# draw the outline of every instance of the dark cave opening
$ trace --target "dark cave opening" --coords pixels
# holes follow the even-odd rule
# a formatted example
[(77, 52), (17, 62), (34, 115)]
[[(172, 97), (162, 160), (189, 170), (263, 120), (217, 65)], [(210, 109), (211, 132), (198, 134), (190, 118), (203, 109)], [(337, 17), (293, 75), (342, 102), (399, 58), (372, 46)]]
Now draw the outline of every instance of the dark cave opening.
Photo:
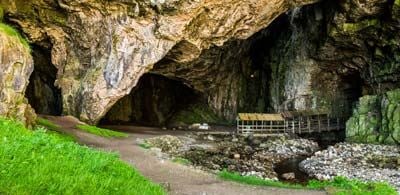
[(114, 124), (133, 124), (149, 126), (161, 126), (168, 125), (176, 113), (187, 108), (192, 105), (201, 102), (203, 99), (201, 94), (179, 80), (175, 80), (155, 74), (147, 73), (142, 76), (136, 86), (131, 92), (131, 93), (118, 101), (108, 112), (99, 123), (103, 125)]
[(352, 112), (356, 105), (359, 99), (363, 94), (363, 87), (365, 91), (365, 85), (363, 82), (363, 80), (358, 72), (353, 72), (355, 73), (348, 74), (341, 77), (342, 81), (340, 88), (342, 89), (345, 98), (345, 102), (348, 102), (349, 105), (344, 106), (349, 110), (345, 110), (344, 115), (344, 116), (348, 118), (351, 116)]
[(50, 50), (37, 45), (32, 45), (32, 55), (34, 62), (34, 70), (29, 80), (29, 84), (26, 91), (26, 96), (30, 105), (32, 106), (37, 114), (54, 115), (58, 116), (62, 114), (62, 101), (61, 90), (53, 85), (56, 79), (57, 71), (56, 67), (50, 61), (51, 57)]

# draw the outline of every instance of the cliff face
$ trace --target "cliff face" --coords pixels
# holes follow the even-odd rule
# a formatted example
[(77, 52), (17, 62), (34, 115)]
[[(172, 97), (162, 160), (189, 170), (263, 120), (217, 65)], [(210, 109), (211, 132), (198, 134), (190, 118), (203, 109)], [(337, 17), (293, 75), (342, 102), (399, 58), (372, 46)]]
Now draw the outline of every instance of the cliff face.
[(219, 46), (231, 39), (245, 39), (269, 24), (280, 14), (291, 8), (313, 2), (309, 0), (290, 1), (286, 0), (269, 0), (253, 1), (231, 0), (184, 1), (180, 0), (160, 1), (109, 1), (105, 2), (93, 0), (81, 1), (43, 1), (1, 0), (1, 5), (4, 9), (8, 20), (17, 24), (28, 37), (31, 42), (51, 49), (51, 61), (58, 69), (56, 85), (61, 88), (63, 101), (63, 114), (71, 114), (89, 122), (96, 123), (116, 101), (129, 93), (142, 75), (152, 69), (153, 65), (169, 54), (174, 56), (178, 62), (188, 62), (197, 58), (203, 51), (214, 45)]
[(347, 123), (347, 130), (346, 135), (349, 141), (373, 143), (400, 144), (400, 108), (399, 104), (400, 100), (400, 89), (394, 90), (381, 95), (375, 95), (365, 96), (361, 98), (358, 106), (353, 115)]
[[(102, 118), (106, 121), (138, 122), (153, 125), (162, 125), (170, 120), (174, 123), (183, 122), (186, 115), (190, 122), (212, 122), (224, 120), (233, 121), (238, 112), (274, 112), (282, 110), (319, 110), (343, 117), (360, 117), (353, 111), (359, 98), (365, 95), (381, 95), (400, 87), (400, 1), (373, 1), (351, 0), (347, 1), (273, 0), (252, 1), (248, 0), (207, 0), (197, 1), (179, 0), (157, 1), (106, 1), (87, 0), (83, 1), (47, 0), (26, 1), (18, 0), (0, 0), (0, 5), (4, 10), (6, 22), (13, 24), (26, 35), (32, 46), (35, 69), (26, 95), (39, 113), (54, 114), (69, 114), (91, 123), (96, 123)], [(355, 124), (350, 127), (357, 130), (361, 128)], [(28, 79), (29, 73), (23, 78)]]
[(15, 30), (10, 27), (0, 23), (0, 92), (0, 115), (3, 116), (17, 119), (29, 125), (33, 124), (35, 120), (35, 113), (28, 103), (24, 95), (28, 82), (29, 77), (33, 70), (33, 63), (29, 48), (27, 44), (18, 34)]

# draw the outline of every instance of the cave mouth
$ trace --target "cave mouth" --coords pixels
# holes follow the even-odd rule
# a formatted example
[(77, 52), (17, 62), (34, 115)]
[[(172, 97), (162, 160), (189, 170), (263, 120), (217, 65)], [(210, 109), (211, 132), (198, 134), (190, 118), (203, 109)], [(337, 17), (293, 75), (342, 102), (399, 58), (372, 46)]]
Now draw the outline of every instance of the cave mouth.
[(102, 119), (100, 122), (101, 125), (110, 125), (129, 124), (160, 127), (163, 126), (179, 126), (179, 123), (183, 123), (182, 116), (187, 111), (198, 105), (201, 105), (205, 103), (205, 99), (202, 93), (195, 90), (181, 81), (150, 73), (146, 73), (140, 78), (138, 83), (131, 93), (118, 101), (108, 112)]
[(26, 91), (25, 95), (29, 103), (37, 114), (49, 115), (60, 116), (62, 113), (62, 101), (61, 90), (53, 85), (56, 79), (57, 71), (56, 67), (51, 63), (51, 57), (50, 50), (37, 45), (32, 45), (32, 55), (34, 62), (34, 70), (31, 75), (29, 80), (29, 84)]

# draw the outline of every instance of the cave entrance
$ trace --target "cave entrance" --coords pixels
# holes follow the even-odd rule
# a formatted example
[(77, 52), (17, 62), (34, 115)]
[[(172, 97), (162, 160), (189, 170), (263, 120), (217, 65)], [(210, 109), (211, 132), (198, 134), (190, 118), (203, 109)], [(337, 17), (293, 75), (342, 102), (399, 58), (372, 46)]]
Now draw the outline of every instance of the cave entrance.
[(195, 90), (181, 81), (170, 79), (166, 77), (154, 74), (148, 73), (141, 77), (136, 87), (132, 90), (130, 94), (122, 98), (114, 105), (100, 122), (100, 124), (106, 125), (125, 124), (131, 124), (149, 126), (179, 126), (176, 123), (182, 122), (180, 117), (184, 114), (184, 112), (195, 105), (202, 103), (204, 99), (201, 93)]
[(56, 79), (57, 71), (56, 67), (51, 63), (51, 57), (50, 50), (36, 45), (32, 45), (32, 54), (34, 62), (34, 70), (29, 80), (29, 84), (26, 91), (26, 96), (30, 105), (32, 106), (37, 114), (54, 115), (59, 116), (62, 112), (61, 90), (54, 86), (54, 83)]
[(345, 102), (347, 102), (346, 108), (347, 108), (344, 112), (344, 116), (348, 119), (351, 115), (353, 110), (356, 106), (356, 104), (361, 96), (363, 95), (363, 88), (365, 88), (365, 85), (361, 76), (359, 72), (355, 72), (344, 76), (342, 76), (342, 86), (340, 87), (343, 91), (344, 96), (345, 98)]

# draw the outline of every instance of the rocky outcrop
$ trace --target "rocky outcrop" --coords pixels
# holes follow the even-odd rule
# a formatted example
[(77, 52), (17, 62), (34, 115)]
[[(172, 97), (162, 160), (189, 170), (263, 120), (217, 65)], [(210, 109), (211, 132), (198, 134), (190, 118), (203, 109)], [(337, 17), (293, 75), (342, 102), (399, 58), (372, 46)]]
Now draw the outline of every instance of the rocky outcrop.
[(373, 143), (400, 144), (400, 89), (390, 91), (382, 95), (375, 95), (365, 96), (360, 99), (358, 108), (354, 112), (352, 116), (347, 123), (346, 132), (346, 136), (349, 141)]
[(344, 1), (337, 5), (336, 11), (333, 15), (328, 27), (326, 40), (318, 52), (316, 57), (321, 63), (325, 69), (330, 69), (335, 68), (338, 75), (350, 75), (355, 73), (360, 75), (366, 87), (364, 91), (369, 94), (383, 92), (396, 88), (400, 85), (399, 77), (400, 69), (400, 36), (398, 32), (400, 29), (399, 22), (400, 24), (400, 8), (398, 4), (393, 1), (383, 1), (375, 0), (369, 1), (354, 0), (350, 1)]
[(27, 102), (24, 94), (29, 81), (29, 77), (33, 70), (33, 61), (31, 56), (29, 47), (25, 41), (19, 35), (14, 29), (4, 24), (0, 23), (0, 97), (0, 115), (3, 116), (16, 119), (28, 125), (28, 126), (33, 124), (36, 116), (33, 110)]
[(77, 116), (81, 119), (93, 123), (98, 122), (117, 100), (128, 94), (142, 75), (152, 69), (153, 65), (162, 59), (168, 54), (174, 56), (176, 62), (187, 62), (197, 58), (203, 50), (208, 49), (214, 45), (219, 46), (232, 39), (245, 39), (261, 29), (266, 27), (280, 14), (294, 7), (314, 2), (314, 0), (269, 0), (253, 1), (231, 0), (187, 1), (178, 0), (160, 1), (77, 1), (43, 1), (1, 0), (1, 5), (4, 9), (8, 20), (18, 24), (27, 35), (31, 41), (44, 47), (51, 48), (52, 62), (58, 69), (56, 85), (61, 88), (63, 101), (63, 113)]

